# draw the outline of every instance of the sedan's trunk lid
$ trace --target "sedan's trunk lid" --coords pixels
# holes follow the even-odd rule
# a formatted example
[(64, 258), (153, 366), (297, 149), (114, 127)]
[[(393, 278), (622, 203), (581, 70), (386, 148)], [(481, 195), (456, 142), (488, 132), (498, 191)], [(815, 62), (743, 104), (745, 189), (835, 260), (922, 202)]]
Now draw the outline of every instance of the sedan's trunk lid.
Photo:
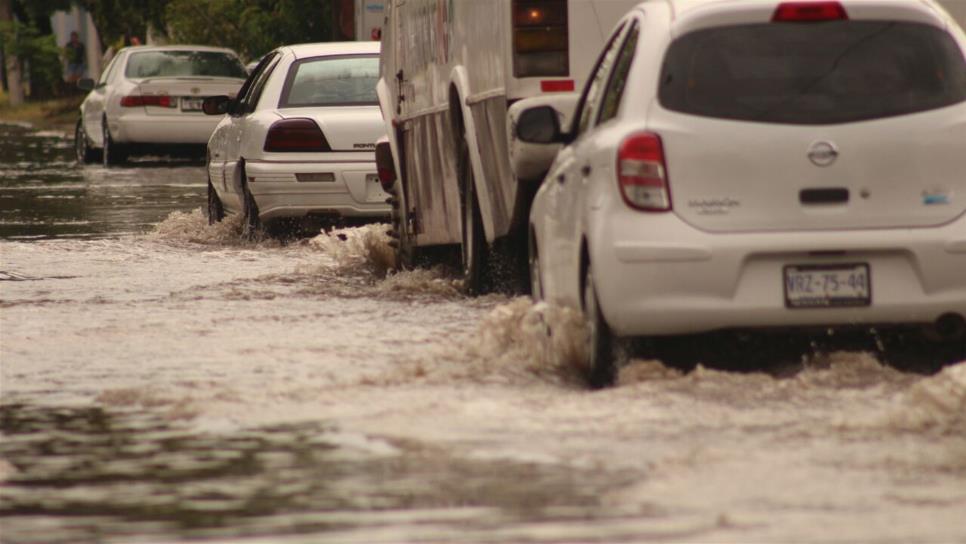
[(201, 111), (201, 103), (205, 97), (224, 95), (234, 97), (244, 82), (243, 80), (234, 78), (204, 77), (158, 77), (139, 80), (134, 94), (144, 97), (169, 97), (163, 101), (145, 100), (145, 111), (150, 115), (177, 115), (185, 113), (204, 115)]
[(385, 126), (378, 106), (370, 106), (343, 106), (296, 108), (286, 108), (278, 111), (284, 119), (303, 118), (310, 118), (318, 124), (333, 151), (367, 152), (374, 153), (376, 140), (385, 135)]

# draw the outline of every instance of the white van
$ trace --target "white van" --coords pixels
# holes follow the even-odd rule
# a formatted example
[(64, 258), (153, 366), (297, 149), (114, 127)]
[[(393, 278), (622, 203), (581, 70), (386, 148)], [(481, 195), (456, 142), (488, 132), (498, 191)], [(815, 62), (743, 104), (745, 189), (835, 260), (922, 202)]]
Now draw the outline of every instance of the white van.
[(381, 73), (377, 91), (387, 129), (394, 169), (383, 181), (392, 192), (394, 228), (400, 265), (409, 266), (420, 247), (460, 244), (466, 290), (475, 294), (488, 289), (488, 262), (495, 248), (519, 257), (525, 279), (526, 239), (524, 233), (532, 197), (541, 179), (515, 181), (509, 164), (507, 110), (514, 101), (544, 93), (571, 93), (578, 91), (615, 23), (640, 0), (387, 0), (382, 40)]

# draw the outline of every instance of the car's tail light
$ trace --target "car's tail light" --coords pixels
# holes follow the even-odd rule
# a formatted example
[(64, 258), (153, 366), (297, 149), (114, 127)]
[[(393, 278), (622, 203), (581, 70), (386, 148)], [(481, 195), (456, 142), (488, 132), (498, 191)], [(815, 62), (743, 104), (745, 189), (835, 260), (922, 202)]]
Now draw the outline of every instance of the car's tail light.
[(848, 16), (842, 4), (837, 1), (821, 1), (813, 2), (803, 1), (801, 2), (785, 2), (778, 5), (772, 19), (773, 22), (818, 22), (842, 20), (848, 20)]
[(153, 106), (167, 108), (173, 108), (177, 107), (177, 99), (167, 95), (130, 95), (122, 97), (120, 102), (122, 107), (134, 107)]
[(515, 77), (530, 77), (551, 76), (564, 77), (569, 75), (569, 41), (567, 0), (514, 0), (512, 8), (513, 38), (513, 68)]
[(658, 135), (644, 132), (632, 135), (624, 140), (620, 146), (617, 159), (617, 169), (619, 185), (623, 198), (628, 205), (639, 210), (655, 212), (670, 211), (672, 205), (662, 141)]
[(264, 151), (269, 152), (327, 152), (331, 149), (324, 135), (316, 122), (306, 118), (297, 118), (277, 121), (269, 129), (264, 146)]

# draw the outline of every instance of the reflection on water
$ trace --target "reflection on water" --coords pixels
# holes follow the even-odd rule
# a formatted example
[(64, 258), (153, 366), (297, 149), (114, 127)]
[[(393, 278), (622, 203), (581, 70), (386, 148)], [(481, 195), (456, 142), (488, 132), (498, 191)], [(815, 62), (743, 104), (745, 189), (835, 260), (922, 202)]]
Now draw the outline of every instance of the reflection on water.
[(317, 422), (209, 435), (144, 413), (110, 413), (100, 408), (46, 408), (0, 404), (0, 462), (6, 469), (0, 469), (0, 515), (4, 542), (74, 542), (131, 538), (192, 538), (345, 533), (364, 528), (370, 536), (382, 529), (417, 540), (424, 531), (447, 535), (444, 540), (477, 539), (491, 526), (592, 519), (605, 478), (561, 467), (497, 460), (461, 460), (436, 449), (413, 443), (391, 443), (344, 435)]
[(182, 160), (164, 160), (141, 159), (127, 167), (106, 169), (99, 165), (78, 165), (74, 159), (71, 136), (52, 131), (37, 132), (24, 126), (0, 124), (0, 238), (100, 237), (110, 234), (145, 232), (175, 210), (188, 210), (199, 207), (204, 202), (206, 178), (203, 165)]

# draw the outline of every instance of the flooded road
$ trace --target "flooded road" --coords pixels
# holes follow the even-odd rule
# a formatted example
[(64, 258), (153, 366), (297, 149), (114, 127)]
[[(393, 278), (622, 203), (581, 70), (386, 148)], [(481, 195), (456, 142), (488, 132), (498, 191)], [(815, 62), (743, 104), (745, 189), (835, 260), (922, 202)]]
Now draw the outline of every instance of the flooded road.
[(216, 542), (480, 542), (965, 542), (966, 531), (966, 363), (926, 376), (886, 368), (868, 353), (837, 352), (809, 359), (793, 373), (733, 373), (704, 367), (685, 374), (655, 361), (634, 360), (611, 390), (589, 391), (581, 378), (581, 321), (569, 311), (502, 296), (465, 299), (452, 277), (436, 269), (385, 275), (389, 249), (384, 226), (361, 227), (288, 243), (243, 240), (233, 219), (210, 228), (201, 212), (205, 173), (199, 165), (153, 162), (111, 171), (72, 163), (69, 139), (0, 126), (0, 227), (0, 542), (171, 542), (203, 538)]

